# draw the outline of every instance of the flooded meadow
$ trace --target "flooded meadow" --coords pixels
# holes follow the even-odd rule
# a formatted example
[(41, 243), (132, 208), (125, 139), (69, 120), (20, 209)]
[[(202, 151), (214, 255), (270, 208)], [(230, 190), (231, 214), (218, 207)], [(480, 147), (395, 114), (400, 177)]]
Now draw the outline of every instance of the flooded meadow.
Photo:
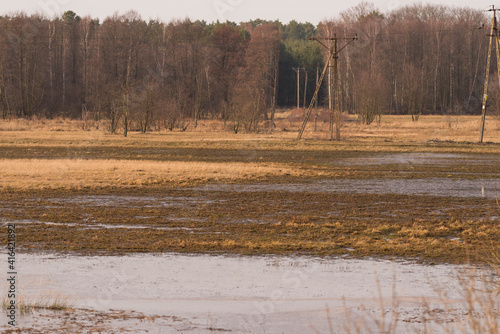
[[(482, 324), (491, 319), (491, 294), (482, 293), (498, 284), (498, 275), (490, 268), (489, 254), (496, 249), (500, 234), (500, 157), (497, 153), (471, 154), (460, 152), (311, 152), (315, 159), (302, 161), (299, 155), (274, 149), (269, 151), (254, 149), (249, 160), (265, 163), (287, 163), (282, 173), (241, 179), (196, 179), (181, 184), (169, 183), (118, 186), (20, 190), (1, 192), (0, 225), (4, 228), (15, 223), (17, 229), (19, 292), (27, 301), (63, 298), (71, 301), (70, 306), (59, 310), (36, 308), (18, 317), (17, 328), (10, 328), (5, 317), (0, 323), (3, 331), (49, 333), (83, 332), (122, 333), (195, 333), (218, 332), (272, 333), (337, 332), (443, 332), (476, 326), (470, 314)], [(186, 147), (181, 153), (172, 148), (168, 160), (175, 154), (197, 156)], [(199, 156), (210, 161), (210, 151)], [(493, 317), (498, 324), (498, 309), (494, 309)], [(471, 305), (471, 290), (477, 292)], [(300, 174), (287, 173), (293, 169), (299, 170)]]

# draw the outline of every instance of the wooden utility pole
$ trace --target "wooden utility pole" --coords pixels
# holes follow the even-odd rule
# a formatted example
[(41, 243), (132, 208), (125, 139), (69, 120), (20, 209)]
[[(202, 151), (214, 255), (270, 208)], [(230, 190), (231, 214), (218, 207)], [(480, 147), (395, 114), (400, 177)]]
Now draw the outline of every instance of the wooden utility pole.
[[(316, 86), (319, 84), (319, 66), (317, 66), (316, 77), (316, 82), (315, 80)], [(317, 102), (316, 100), (314, 107), (316, 108), (317, 106)]]
[[(340, 106), (340, 84), (338, 66), (337, 40), (335, 40), (335, 56), (333, 60), (334, 62), (334, 95), (335, 109), (334, 111), (335, 115), (336, 133), (335, 137), (338, 142), (341, 138), (340, 136), (341, 120), (341, 114), (342, 110)], [(333, 141), (333, 132), (330, 136)]]
[[(488, 89), (489, 77), (491, 61), (491, 56), (493, 37), (495, 38), (497, 62), (497, 69), (500, 83), (500, 46), (497, 26), (496, 13), (497, 9), (492, 5), (492, 9), (488, 10), (493, 12), (493, 16), (491, 26), (491, 30), (489, 36), (490, 37), (488, 50), (486, 70), (483, 99), (482, 108), (479, 143), (482, 143), (483, 141), (485, 127), (486, 113), (486, 107), (488, 96)], [(481, 27), (481, 29), (485, 27)]]
[[(317, 110), (316, 110), (314, 118), (314, 132), (317, 132), (317, 121), (318, 115)], [(318, 86), (319, 82), (319, 66), (317, 66), (316, 77), (316, 86)], [(317, 106), (317, 99), (314, 103), (313, 108), (316, 108)]]
[(279, 46), (279, 42), (277, 42), (275, 47), (274, 60), (274, 74), (273, 79), (274, 83), (273, 87), (272, 106), (272, 110), (269, 131), (272, 133), (275, 126), (274, 120), (275, 120), (276, 105), (277, 99), (278, 87), (279, 65), (280, 50)]
[[(329, 69), (329, 77), (332, 78), (332, 68), (333, 70), (333, 80), (329, 80), (329, 100), (330, 114), (329, 139), (334, 141), (333, 132), (333, 123), (336, 122), (336, 132), (335, 139), (340, 141), (340, 119), (339, 98), (339, 92), (338, 63), (338, 54), (349, 44), (357, 39), (357, 34), (353, 37), (337, 37), (336, 34), (332, 37), (322, 38), (309, 38), (309, 40), (314, 40), (321, 44), (324, 47), (329, 50), (329, 55), (319, 81), (317, 82), (315, 94), (314, 94), (302, 125), (299, 131), (298, 140), (301, 139), (311, 112), (317, 100), (317, 96), (325, 75), (327, 69)], [(347, 40), (347, 43), (338, 49), (338, 40)], [(333, 40), (333, 45), (326, 45), (323, 41), (325, 40), (332, 42)], [(333, 67), (331, 64), (333, 60)]]
[(300, 109), (300, 71), (303, 69), (299, 67), (297, 68), (292, 68), (297, 74), (297, 109)]
[[(337, 50), (337, 40), (334, 40), (333, 52), (333, 56), (330, 61), (329, 70), (329, 83), (328, 81), (329, 87), (329, 139), (334, 141), (333, 134), (333, 125), (335, 121), (334, 114), (337, 106), (334, 101), (335, 89), (335, 84), (336, 78), (334, 73), (332, 76), (332, 69), (334, 69), (336, 64)], [(340, 136), (339, 138), (335, 138), (340, 141)], [(333, 60), (333, 65), (332, 63)]]
[(305, 111), (306, 106), (307, 94), (308, 75), (306, 68), (303, 68), (305, 73), (305, 77), (304, 90), (304, 95), (303, 108)]

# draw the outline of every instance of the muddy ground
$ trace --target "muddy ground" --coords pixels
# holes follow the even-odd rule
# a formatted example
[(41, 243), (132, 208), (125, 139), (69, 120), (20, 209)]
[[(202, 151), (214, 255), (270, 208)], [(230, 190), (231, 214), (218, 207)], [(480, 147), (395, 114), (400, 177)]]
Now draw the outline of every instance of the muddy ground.
[[(459, 143), (442, 145), (431, 143), (420, 146), (420, 152), (392, 152), (396, 149), (382, 142), (374, 152), (338, 148), (328, 150), (323, 142), (299, 152), (287, 147), (281, 150), (269, 143), (262, 144), (263, 148), (252, 142), (246, 144), (247, 150), (240, 147), (243, 143), (218, 143), (212, 148), (203, 149), (187, 147), (179, 148), (158, 147), (140, 148), (149, 152), (146, 159), (162, 159), (167, 165), (170, 160), (196, 160), (225, 163), (230, 159), (247, 162), (284, 163), (290, 168), (303, 171), (304, 177), (277, 173), (253, 178), (222, 180), (212, 177), (172, 180), (143, 185), (115, 184), (111, 181), (101, 187), (16, 190), (11, 188), (0, 192), (0, 210), (3, 224), (15, 222), (18, 226), (18, 241), (24, 251), (77, 252), (81, 254), (119, 254), (139, 252), (167, 252), (253, 254), (284, 254), (373, 256), (417, 258), (431, 261), (462, 262), (486, 259), (483, 255), (498, 247), (500, 207), (498, 200), (500, 192), (500, 146)], [(95, 158), (96, 151), (102, 150), (97, 157), (129, 158), (135, 154), (130, 148), (103, 145), (99, 147), (71, 149), (48, 145), (21, 150), (5, 145), (0, 151), (12, 158), (54, 157), (83, 158), (88, 154)], [(236, 150), (228, 150), (230, 145), (238, 145)]]

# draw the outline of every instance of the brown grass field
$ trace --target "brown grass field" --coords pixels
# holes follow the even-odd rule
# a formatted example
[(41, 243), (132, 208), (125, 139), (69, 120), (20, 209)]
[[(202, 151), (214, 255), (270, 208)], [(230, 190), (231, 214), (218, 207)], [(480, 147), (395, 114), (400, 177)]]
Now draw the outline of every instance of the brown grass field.
[[(418, 122), (413, 122), (405, 116), (384, 116), (381, 122), (366, 126), (355, 122), (352, 116), (343, 123), (341, 143), (327, 141), (327, 124), (321, 122), (316, 133), (307, 127), (303, 141), (296, 141), (299, 122), (292, 123), (284, 119), (278, 120), (277, 129), (273, 134), (264, 133), (254, 134), (236, 134), (222, 130), (223, 126), (219, 122), (207, 121), (191, 132), (155, 132), (146, 134), (132, 133), (126, 138), (101, 131), (82, 131), (81, 122), (57, 119), (32, 121), (18, 120), (0, 122), (0, 149), (3, 157), (0, 162), (2, 172), (1, 187), (8, 189), (87, 188), (125, 187), (155, 184), (180, 184), (219, 181), (260, 180), (266, 177), (284, 175), (320, 177), (330, 173), (320, 167), (320, 159), (314, 160), (315, 156), (335, 153), (344, 156), (354, 156), (359, 152), (381, 153), (394, 152), (499, 153), (500, 135), (500, 120), (492, 117), (487, 120), (485, 140), (487, 144), (477, 145), (479, 118), (470, 116), (455, 117), (441, 116), (422, 116)], [(287, 156), (300, 151), (302, 156), (297, 162), (295, 156)], [(307, 159), (307, 166), (300, 163)], [(168, 149), (167, 155), (161, 154)], [(210, 156), (210, 152), (218, 153)]]
[[(359, 125), (354, 116), (344, 116), (341, 142), (326, 141), (328, 124), (318, 123), (316, 133), (310, 121), (302, 141), (295, 140), (300, 122), (291, 122), (282, 113), (278, 118), (276, 130), (270, 135), (263, 126), (259, 133), (237, 134), (227, 131), (221, 122), (204, 121), (195, 129), (146, 133), (130, 132), (128, 137), (106, 133), (102, 124), (99, 130), (82, 131), (82, 122), (59, 119), (30, 121), (24, 120), (0, 121), (0, 209), (2, 221), (18, 221), (19, 244), (27, 251), (55, 251), (84, 253), (177, 252), (254, 254), (297, 254), (402, 257), (445, 262), (481, 261), (485, 254), (498, 249), (500, 207), (497, 199), (418, 195), (282, 192), (273, 190), (273, 184), (306, 184), (320, 180), (421, 179), (441, 178), (462, 179), (500, 179), (500, 164), (480, 165), (475, 160), (484, 156), (500, 161), (500, 119), (488, 116), (484, 144), (478, 144), (479, 116), (422, 116), (417, 123), (407, 116), (383, 116), (380, 123)], [(387, 162), (381, 165), (351, 165), (343, 162), (369, 157), (381, 157), (402, 153), (462, 154), (467, 160), (445, 165), (415, 164)], [(219, 191), (218, 185), (270, 185), (265, 190), (243, 191), (229, 190)], [(101, 205), (99, 198), (110, 203)]]

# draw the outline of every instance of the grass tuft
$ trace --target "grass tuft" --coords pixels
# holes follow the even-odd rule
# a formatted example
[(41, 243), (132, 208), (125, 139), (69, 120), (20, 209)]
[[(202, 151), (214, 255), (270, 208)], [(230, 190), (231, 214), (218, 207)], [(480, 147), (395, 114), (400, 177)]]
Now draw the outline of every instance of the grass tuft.
[[(75, 300), (70, 297), (57, 294), (57, 295), (38, 296), (34, 299), (29, 298), (23, 295), (16, 299), (16, 305), (18, 312), (22, 315), (27, 315), (31, 314), (35, 310), (54, 310), (58, 311), (72, 309), (75, 305)], [(2, 309), (5, 311), (10, 304), (10, 299), (5, 296), (1, 299)]]

